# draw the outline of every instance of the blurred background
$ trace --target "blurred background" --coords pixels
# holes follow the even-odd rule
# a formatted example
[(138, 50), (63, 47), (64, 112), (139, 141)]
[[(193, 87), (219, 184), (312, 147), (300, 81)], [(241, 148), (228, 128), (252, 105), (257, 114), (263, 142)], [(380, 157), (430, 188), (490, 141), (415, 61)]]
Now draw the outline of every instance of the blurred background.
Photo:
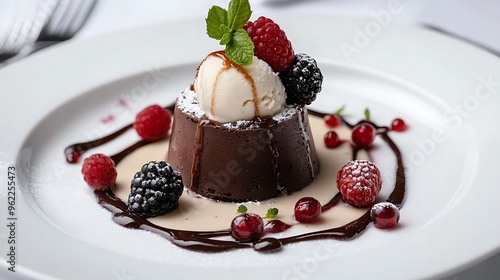
[[(13, 63), (39, 50), (66, 40), (83, 40), (113, 32), (124, 30), (150, 24), (192, 17), (206, 17), (206, 11), (213, 5), (227, 6), (228, 0), (53, 0), (0, 0), (0, 67)], [(500, 55), (500, 0), (330, 0), (251, 0), (254, 18), (269, 11), (275, 12), (279, 11), (304, 12), (372, 18), (382, 16), (380, 12), (397, 6), (398, 12), (391, 15), (391, 20), (422, 26), (468, 42), (496, 55)], [(500, 254), (445, 279), (500, 279)], [(11, 273), (0, 271), (0, 279), (23, 279)]]
[[(10, 58), (9, 64), (40, 49), (70, 38), (76, 40), (143, 25), (189, 17), (204, 17), (208, 8), (214, 4), (226, 6), (229, 0), (204, 0), (170, 0), (166, 1), (156, 0), (0, 0), (0, 62)], [(382, 11), (386, 11), (392, 6), (397, 7), (397, 13), (392, 14), (391, 21), (401, 21), (430, 28), (470, 42), (498, 55), (500, 52), (500, 0), (356, 0), (253, 0), (252, 5), (253, 10), (262, 14), (269, 10), (294, 11), (376, 18)]]

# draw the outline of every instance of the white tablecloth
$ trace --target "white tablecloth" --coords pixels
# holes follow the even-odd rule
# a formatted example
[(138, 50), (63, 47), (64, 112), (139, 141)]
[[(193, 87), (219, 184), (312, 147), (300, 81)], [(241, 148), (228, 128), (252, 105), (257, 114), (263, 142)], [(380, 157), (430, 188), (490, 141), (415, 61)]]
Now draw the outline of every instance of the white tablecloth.
[[(500, 0), (494, 0), (379, 0), (252, 0), (253, 16), (265, 15), (267, 11), (285, 10), (290, 11), (302, 11), (333, 14), (374, 17), (383, 10), (387, 10), (388, 5), (398, 4), (401, 8), (401, 12), (393, 15), (394, 20), (435, 27), (471, 41), (500, 54)], [(78, 40), (109, 32), (126, 29), (135, 26), (189, 17), (195, 17), (204, 18), (209, 7), (215, 5), (226, 7), (229, 0), (100, 0), (86, 24), (73, 40)], [(482, 262), (477, 265), (446, 278), (459, 280), (472, 279), (500, 279), (500, 253), (492, 258)], [(22, 279), (16, 274), (0, 271), (0, 279)], [(6, 24), (5, 19), (0, 18), (0, 28)], [(0, 0), (0, 9), (5, 2), (15, 0)]]

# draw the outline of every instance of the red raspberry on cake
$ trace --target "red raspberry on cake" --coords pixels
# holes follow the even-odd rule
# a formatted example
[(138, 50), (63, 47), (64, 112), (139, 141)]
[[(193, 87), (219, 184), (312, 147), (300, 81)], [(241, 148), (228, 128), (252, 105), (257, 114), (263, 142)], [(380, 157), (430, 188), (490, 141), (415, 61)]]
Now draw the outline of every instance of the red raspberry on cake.
[(274, 72), (279, 72), (284, 71), (290, 67), (294, 61), (294, 52), (292, 46), (285, 33), (274, 21), (268, 18), (262, 16), (253, 22), (247, 22), (244, 27), (255, 46), (254, 52), (257, 57), (263, 60), (270, 65)]
[(373, 162), (365, 160), (355, 160), (347, 163), (337, 172), (337, 187), (340, 191), (343, 197), (343, 200), (353, 206), (358, 207), (366, 207), (372, 205), (375, 201), (377, 196), (380, 191), (382, 184), (380, 172)]
[(103, 154), (94, 154), (84, 160), (81, 171), (83, 175), (85, 182), (91, 187), (95, 189), (103, 191), (110, 189), (114, 186), (117, 176), (117, 172), (115, 166), (114, 160)]
[(150, 141), (158, 140), (166, 136), (170, 128), (171, 124), (171, 115), (169, 111), (165, 109), (158, 105), (151, 105), (143, 110), (137, 114), (136, 119), (134, 123), (134, 127), (137, 132), (141, 138), (145, 140)]

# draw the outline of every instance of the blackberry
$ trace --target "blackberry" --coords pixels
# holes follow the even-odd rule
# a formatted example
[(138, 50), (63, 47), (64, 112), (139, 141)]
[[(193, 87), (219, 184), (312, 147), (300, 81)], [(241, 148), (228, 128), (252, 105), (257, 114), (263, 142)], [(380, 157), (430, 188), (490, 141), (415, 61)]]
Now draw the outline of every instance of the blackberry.
[(295, 55), (294, 62), (290, 68), (280, 73), (279, 75), (285, 88), (287, 95), (286, 103), (289, 105), (309, 105), (316, 99), (316, 95), (321, 91), (323, 76), (320, 69), (318, 68), (317, 63), (314, 59), (306, 54), (299, 53)]
[(128, 199), (128, 210), (132, 213), (145, 218), (161, 215), (175, 210), (178, 206), (178, 200), (183, 191), (183, 184), (181, 174), (173, 170), (169, 163), (162, 161), (158, 162), (152, 161), (143, 165), (140, 171), (135, 174), (131, 182), (131, 192)]

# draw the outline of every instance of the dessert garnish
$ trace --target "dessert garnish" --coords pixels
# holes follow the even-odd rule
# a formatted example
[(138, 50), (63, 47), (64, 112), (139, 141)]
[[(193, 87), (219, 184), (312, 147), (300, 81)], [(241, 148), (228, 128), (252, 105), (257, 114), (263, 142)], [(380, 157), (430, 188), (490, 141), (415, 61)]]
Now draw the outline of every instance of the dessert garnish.
[(277, 214), (278, 216), (279, 210), (277, 208), (273, 207), (274, 208), (269, 208), (266, 213), (265, 218), (276, 218)]
[(399, 222), (400, 214), (399, 208), (392, 203), (388, 202), (381, 202), (372, 206), (370, 213), (375, 227), (382, 229), (388, 229), (394, 227)]
[(220, 40), (220, 44), (225, 46), (225, 52), (228, 58), (235, 63), (241, 65), (249, 65), (252, 63), (254, 54), (254, 45), (248, 34), (243, 28), (252, 14), (251, 8), (248, 0), (233, 0), (229, 2), (228, 9), (226, 10), (218, 6), (210, 7), (206, 21), (207, 34), (213, 39)]
[(169, 111), (164, 108), (160, 106), (155, 104), (147, 107), (140, 112), (136, 115), (136, 119), (134, 123), (134, 128), (141, 138), (148, 141), (152, 141), (160, 139), (166, 136), (170, 129), (171, 121), (171, 116)]
[(97, 190), (103, 191), (111, 189), (114, 185), (117, 177), (117, 172), (113, 160), (104, 154), (98, 153), (99, 154), (94, 154), (84, 160), (81, 171), (83, 175), (84, 181), (91, 187)]
[(326, 114), (323, 118), (325, 122), (326, 125), (332, 128), (336, 127), (342, 124), (342, 122), (341, 113), (345, 110), (346, 106), (344, 105), (332, 114)]
[(262, 219), (259, 215), (251, 213), (244, 213), (237, 216), (232, 220), (230, 229), (230, 233), (232, 237), (241, 242), (250, 242), (259, 240), (262, 236), (264, 232), (264, 223)]
[(322, 210), (321, 203), (316, 199), (312, 197), (303, 197), (296, 202), (294, 209), (294, 216), (296, 220), (302, 223), (312, 223), (318, 220)]
[(374, 163), (366, 160), (353, 160), (344, 165), (337, 173), (337, 187), (341, 192), (344, 201), (356, 207), (364, 207), (371, 206), (375, 201), (379, 192), (380, 192), (382, 185), (380, 172)]
[(407, 126), (404, 120), (400, 118), (397, 118), (393, 120), (391, 124), (391, 130), (401, 132), (406, 130), (407, 128)]
[(338, 132), (332, 131), (328, 131), (324, 136), (324, 143), (327, 148), (336, 148), (341, 142), (337, 133)]
[(274, 72), (281, 72), (289, 69), (297, 58), (295, 57), (291, 42), (288, 39), (284, 31), (272, 19), (262, 16), (253, 22), (247, 22), (244, 27), (255, 47), (255, 54), (258, 58), (263, 60), (270, 65)]
[(237, 209), (237, 213), (246, 213), (248, 210), (248, 208), (244, 205), (239, 205)]
[(316, 99), (317, 93), (321, 92), (322, 86), (323, 76), (321, 71), (317, 64), (316, 60), (304, 53), (295, 54), (295, 58), (291, 67), (280, 73), (280, 77), (286, 90), (287, 96), (286, 103), (290, 105), (299, 104), (304, 104), (309, 105)]
[(370, 123), (370, 111), (366, 108), (364, 112), (365, 116), (365, 120), (357, 124), (353, 129), (351, 137), (354, 144), (358, 147), (362, 148), (366, 148), (370, 147), (375, 139), (376, 133), (377, 135), (377, 130), (374, 125)]
[(131, 182), (131, 191), (128, 200), (128, 210), (134, 214), (145, 218), (152, 217), (168, 213), (174, 210), (178, 207), (178, 201), (183, 191), (184, 187), (180, 173), (173, 170), (169, 164), (163, 161), (158, 162), (152, 161), (143, 165), (140, 171), (135, 174)]
[(370, 147), (375, 139), (377, 132), (376, 128), (370, 123), (366, 122), (361, 122), (353, 128), (352, 135), (351, 137), (354, 144), (359, 147), (363, 148), (367, 148)]

